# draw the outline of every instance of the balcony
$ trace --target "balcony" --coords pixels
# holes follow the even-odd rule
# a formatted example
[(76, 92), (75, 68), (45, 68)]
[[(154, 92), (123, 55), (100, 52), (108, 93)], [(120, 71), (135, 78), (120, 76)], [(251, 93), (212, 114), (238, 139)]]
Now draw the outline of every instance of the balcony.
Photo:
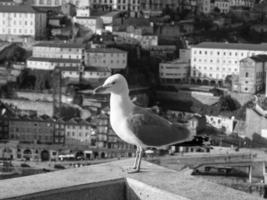
[(190, 175), (190, 170), (184, 170), (179, 172), (146, 162), (142, 162), (142, 172), (135, 174), (127, 174), (126, 169), (133, 163), (133, 159), (127, 159), (103, 164), (71, 169), (24, 177), (4, 180), (0, 182), (0, 199), (7, 199), (11, 200), (16, 199), (31, 200), (35, 199), (42, 200), (57, 200), (61, 199), (68, 200), (139, 200), (155, 200), (159, 199), (170, 200), (227, 200), (231, 199), (236, 200), (256, 200), (261, 198), (239, 191), (209, 182), (202, 179)]

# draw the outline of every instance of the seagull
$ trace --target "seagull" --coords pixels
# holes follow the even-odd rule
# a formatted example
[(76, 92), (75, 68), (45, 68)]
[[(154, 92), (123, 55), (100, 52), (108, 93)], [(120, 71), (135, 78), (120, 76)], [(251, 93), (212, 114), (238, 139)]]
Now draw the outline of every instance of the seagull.
[(105, 80), (104, 84), (94, 89), (94, 94), (100, 94), (98, 93), (106, 94), (110, 93), (110, 124), (115, 133), (124, 141), (134, 145), (137, 147), (135, 160), (134, 164), (129, 173), (139, 172), (140, 170), (141, 161), (144, 150), (148, 148), (156, 148), (165, 147), (169, 145), (180, 143), (188, 141), (192, 141), (196, 131), (192, 131), (192, 124), (188, 123), (173, 123), (163, 118), (146, 108), (140, 107), (134, 104), (129, 97), (129, 88), (126, 79), (120, 74), (114, 74)]

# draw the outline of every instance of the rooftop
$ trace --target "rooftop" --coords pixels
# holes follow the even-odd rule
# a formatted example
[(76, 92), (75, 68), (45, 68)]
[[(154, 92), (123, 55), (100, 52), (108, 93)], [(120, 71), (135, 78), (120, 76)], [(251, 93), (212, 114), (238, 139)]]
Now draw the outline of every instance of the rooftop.
[(64, 42), (58, 42), (52, 41), (54, 42), (46, 41), (48, 42), (43, 42), (35, 44), (34, 46), (37, 47), (47, 47), (62, 48), (85, 48), (85, 45), (80, 43)]
[(221, 49), (227, 49), (240, 50), (244, 50), (267, 51), (267, 43), (256, 44), (246, 43), (229, 43), (211, 42), (204, 42), (191, 46), (194, 48), (204, 48)]
[[(84, 69), (84, 71), (93, 72), (110, 72), (110, 69), (106, 67), (101, 67), (89, 66), (85, 66)], [(74, 67), (60, 67), (61, 71), (78, 71), (79, 69), (80, 68)]]
[(62, 63), (60, 62), (69, 63), (79, 63), (82, 61), (79, 59), (72, 59), (56, 58), (52, 58), (36, 57), (31, 57), (27, 59), (30, 61), (40, 61), (49, 62), (53, 62)]
[(0, 8), (0, 12), (3, 13), (3, 12), (8, 13), (36, 13), (37, 11), (30, 6), (26, 5), (14, 5), (10, 6), (6, 5), (1, 5)]
[(267, 55), (259, 54), (261, 55), (256, 55), (249, 58), (252, 59), (257, 62), (267, 62)]
[(92, 48), (90, 49), (85, 50), (88, 52), (105, 53), (126, 53), (128, 52), (115, 48)]
[(57, 199), (72, 199), (79, 200), (83, 199), (122, 200), (153, 200), (161, 199), (176, 200), (226, 200), (230, 199), (239, 200), (259, 200), (261, 198), (236, 190), (224, 186), (209, 182), (203, 179), (191, 176), (190, 174), (191, 170), (184, 170), (179, 172), (143, 161), (140, 173), (132, 174), (128, 174), (126, 169), (131, 165), (134, 159), (124, 160), (89, 166), (64, 170), (42, 174), (17, 178), (8, 179), (0, 181), (0, 200), (7, 199), (11, 200), (19, 199), (23, 199), (27, 200), (32, 199), (48, 200)]

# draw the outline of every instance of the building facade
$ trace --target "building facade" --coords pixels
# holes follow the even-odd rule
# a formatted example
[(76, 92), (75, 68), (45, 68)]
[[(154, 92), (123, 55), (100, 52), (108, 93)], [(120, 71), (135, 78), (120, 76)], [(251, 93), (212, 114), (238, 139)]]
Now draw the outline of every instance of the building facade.
[(88, 49), (85, 53), (85, 65), (87, 66), (106, 67), (112, 70), (116, 70), (125, 69), (127, 66), (127, 55), (128, 55), (126, 51), (121, 50), (113, 48), (97, 48), (95, 49)]
[(114, 10), (127, 11), (134, 12), (136, 13), (140, 11), (140, 0), (90, 0), (90, 4), (92, 8), (97, 9), (97, 8), (101, 8), (105, 10)]
[(174, 83), (179, 83), (187, 81), (190, 73), (190, 62), (182, 60), (175, 60), (173, 61), (164, 63), (160, 63), (159, 67), (160, 79), (162, 83), (171, 83), (176, 84)]
[(222, 83), (225, 79), (227, 75), (239, 75), (239, 64), (240, 60), (245, 58), (251, 56), (262, 54), (267, 54), (267, 44), (258, 44), (224, 43), (208, 42), (204, 42), (197, 45), (191, 47), (191, 70), (190, 74), (192, 83), (203, 83), (203, 81), (210, 83)]
[(233, 83), (233, 90), (238, 92), (254, 94), (260, 91), (264, 88), (265, 79), (266, 75), (265, 74), (265, 70), (267, 66), (267, 55), (256, 55), (258, 56), (254, 56), (242, 59), (240, 62), (240, 68), (239, 75), (236, 82)]
[(50, 70), (54, 70), (55, 66), (62, 67), (78, 67), (80, 66), (83, 59), (84, 52), (85, 48), (85, 46), (81, 44), (72, 43), (56, 42), (45, 42), (41, 43), (38, 43), (33, 46), (33, 50), (32, 57), (31, 57), (27, 59), (27, 68), (33, 69)]
[(90, 123), (84, 120), (78, 119), (74, 119), (74, 118), (70, 120), (65, 122), (65, 144), (68, 145), (93, 145), (94, 147), (94, 142), (92, 142), (92, 135), (94, 135), (95, 134), (95, 130)]
[(50, 119), (36, 118), (21, 117), (17, 118), (13, 118), (9, 120), (9, 138), (12, 140), (18, 140), (23, 143), (33, 143), (48, 144), (52, 144), (53, 142), (53, 121)]
[(46, 13), (36, 11), (31, 7), (26, 5), (22, 5), (2, 6), (1, 4), (0, 9), (0, 35), (2, 39), (7, 40), (14, 40), (18, 37), (31, 37), (35, 39), (40, 39), (46, 37), (46, 30), (47, 18)]

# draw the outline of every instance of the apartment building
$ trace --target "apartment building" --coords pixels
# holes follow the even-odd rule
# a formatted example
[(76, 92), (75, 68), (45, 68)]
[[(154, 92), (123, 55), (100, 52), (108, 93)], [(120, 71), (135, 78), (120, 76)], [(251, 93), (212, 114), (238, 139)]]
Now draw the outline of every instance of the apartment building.
[(73, 67), (78, 68), (81, 64), (81, 60), (79, 59), (66, 59), (52, 58), (34, 57), (29, 57), (31, 58), (27, 59), (27, 68), (35, 70), (54, 70), (56, 66), (61, 67)]
[(106, 67), (112, 70), (116, 70), (125, 69), (127, 66), (127, 52), (119, 49), (111, 48), (97, 48), (95, 49), (88, 49), (85, 53), (85, 65), (87, 66)]
[(253, 44), (231, 43), (204, 42), (197, 45), (191, 47), (191, 70), (190, 74), (192, 83), (201, 83), (204, 81), (208, 83), (217, 83), (222, 84), (225, 79), (227, 75), (231, 75), (234, 74), (239, 75), (239, 62), (244, 58), (261, 54), (267, 54), (267, 44), (264, 43), (260, 44)]
[(18, 140), (23, 143), (33, 143), (48, 144), (52, 144), (53, 142), (53, 133), (54, 135), (53, 126), (53, 120), (49, 118), (36, 117), (32, 117), (24, 116), (26, 117), (21, 117), (11, 118), (9, 121), (9, 139), (14, 140)]
[(17, 40), (18, 37), (31, 37), (35, 39), (38, 39), (46, 37), (46, 31), (47, 17), (46, 13), (36, 11), (36, 10), (29, 6), (25, 5), (11, 5), (13, 6), (5, 5), (1, 5), (0, 8), (0, 35), (1, 39), (6, 40), (11, 40), (9, 41)]
[(70, 3), (76, 6), (80, 6), (89, 5), (89, 0), (32, 0), (31, 3), (32, 6), (39, 7), (59, 7), (63, 5), (63, 4)]
[(92, 126), (92, 124), (85, 120), (73, 118), (73, 119), (70, 120), (65, 122), (65, 144), (68, 145), (94, 145), (92, 141), (92, 134), (93, 136), (95, 134), (95, 130)]
[(215, 8), (218, 8), (221, 13), (228, 13), (232, 7), (241, 7), (252, 8), (254, 5), (255, 1), (253, 0), (203, 0), (198, 2), (199, 10), (204, 13), (207, 14), (213, 11), (214, 11)]
[(27, 68), (34, 69), (48, 70), (52, 70), (56, 67), (54, 66), (65, 67), (78, 67), (81, 65), (81, 61), (83, 58), (84, 51), (85, 49), (85, 45), (76, 43), (60, 42), (41, 42), (43, 43), (38, 43), (33, 46), (33, 53), (31, 57), (27, 59)]
[(108, 10), (114, 10), (127, 11), (134, 12), (136, 13), (140, 11), (140, 0), (90, 0), (90, 4), (92, 8), (96, 8), (94, 9), (100, 8)]
[(100, 79), (104, 79), (110, 76), (111, 74), (111, 70), (105, 67), (98, 67), (86, 66), (82, 68), (82, 70), (76, 67), (62, 67), (61, 69), (62, 77), (63, 79), (67, 79), (74, 82), (78, 82), (81, 79), (85, 81), (96, 81)]
[(172, 60), (174, 61), (160, 63), (159, 68), (159, 75), (161, 83), (171, 83), (175, 84), (179, 83), (184, 82), (188, 79), (190, 72), (190, 62), (188, 61), (178, 59), (176, 60)]
[(236, 81), (233, 82), (233, 90), (238, 92), (254, 94), (260, 91), (264, 88), (264, 83), (266, 83), (265, 76), (266, 78), (265, 71), (267, 68), (267, 55), (255, 55), (257, 56), (248, 57), (241, 60), (240, 63), (239, 75)]
[(103, 29), (103, 21), (100, 17), (90, 16), (89, 17), (85, 16), (76, 16), (75, 19), (75, 23), (77, 23), (87, 28), (91, 31), (93, 32), (91, 33), (101, 33)]

